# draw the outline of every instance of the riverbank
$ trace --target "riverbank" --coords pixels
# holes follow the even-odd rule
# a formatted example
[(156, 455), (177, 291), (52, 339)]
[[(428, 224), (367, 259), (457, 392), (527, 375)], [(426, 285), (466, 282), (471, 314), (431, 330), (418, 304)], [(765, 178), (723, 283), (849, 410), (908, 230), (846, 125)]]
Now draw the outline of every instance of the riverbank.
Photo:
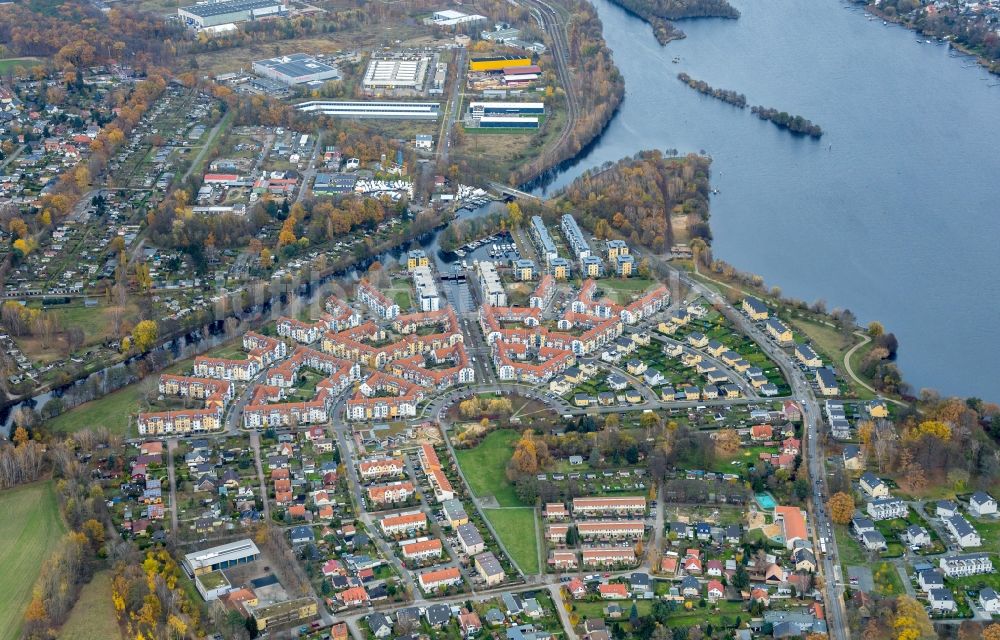
[(682, 3), (671, 0), (609, 0), (625, 11), (649, 24), (658, 43), (663, 46), (672, 41), (685, 38), (686, 34), (673, 23), (677, 20), (699, 18), (717, 18), (736, 19), (741, 14), (725, 0), (695, 0), (691, 2)]
[(870, 5), (863, 2), (854, 2), (857, 6), (861, 7), (867, 12), (879, 19), (903, 27), (920, 35), (942, 39), (948, 43), (949, 47), (968, 57), (972, 58), (975, 62), (993, 75), (1000, 75), (1000, 60), (992, 60), (977, 53), (965, 45), (957, 41), (954, 35), (941, 36), (927, 32), (912, 21), (898, 15), (889, 15), (880, 8), (874, 5)]

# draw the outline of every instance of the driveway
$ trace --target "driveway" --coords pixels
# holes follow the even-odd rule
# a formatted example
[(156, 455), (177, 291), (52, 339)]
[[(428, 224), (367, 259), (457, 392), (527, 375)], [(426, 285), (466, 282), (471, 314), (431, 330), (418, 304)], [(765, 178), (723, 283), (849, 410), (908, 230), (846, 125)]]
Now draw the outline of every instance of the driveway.
[(847, 566), (847, 574), (849, 581), (855, 578), (857, 579), (857, 585), (850, 585), (859, 589), (867, 593), (873, 593), (875, 585), (872, 573), (870, 568), (866, 566)]

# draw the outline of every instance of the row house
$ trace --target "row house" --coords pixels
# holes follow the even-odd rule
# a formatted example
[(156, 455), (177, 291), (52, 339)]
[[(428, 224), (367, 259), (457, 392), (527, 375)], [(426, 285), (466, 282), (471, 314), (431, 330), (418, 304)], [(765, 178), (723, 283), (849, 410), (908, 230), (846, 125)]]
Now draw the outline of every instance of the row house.
[(289, 338), (301, 344), (311, 344), (319, 340), (328, 328), (328, 324), (322, 320), (314, 322), (305, 322), (294, 318), (284, 317), (278, 319), (276, 327), (278, 335)]
[(399, 514), (386, 517), (379, 521), (379, 527), (383, 534), (392, 537), (403, 535), (407, 535), (427, 529), (427, 518), (425, 514), (421, 512), (413, 512), (411, 513)]
[(285, 358), (287, 354), (287, 345), (282, 341), (253, 331), (249, 331), (243, 335), (242, 341), (243, 347), (248, 353), (250, 358), (259, 362), (262, 366), (270, 364), (278, 360)]
[(422, 386), (442, 389), (459, 384), (469, 384), (475, 381), (475, 373), (463, 342), (452, 346), (432, 351), (427, 356), (419, 354), (390, 363), (390, 369), (393, 374)]
[(440, 539), (433, 538), (406, 543), (401, 545), (401, 549), (403, 557), (409, 560), (425, 561), (431, 559), (439, 558), (443, 552), (443, 545)]
[(225, 380), (249, 382), (255, 378), (260, 372), (260, 364), (254, 360), (239, 360), (198, 356), (194, 363), (194, 376), (199, 377), (215, 378)]
[(352, 327), (356, 327), (360, 322), (361, 316), (345, 302), (332, 295), (325, 302), (324, 307), (329, 317), (327, 321), (330, 328), (336, 331), (342, 331)]
[(137, 419), (138, 432), (143, 435), (183, 434), (216, 431), (222, 428), (222, 419), (223, 411), (221, 407), (212, 407), (212, 408), (140, 413)]
[(381, 372), (375, 372), (361, 384), (356, 394), (347, 401), (347, 416), (349, 420), (379, 419), (415, 416), (418, 403), (424, 398), (423, 390), (407, 380)]
[(986, 553), (972, 553), (949, 556), (940, 558), (939, 563), (939, 567), (946, 577), (953, 578), (957, 578), (974, 575), (993, 573), (994, 569), (990, 556)]
[(453, 499), (456, 496), (454, 490), (449, 480), (443, 470), (437, 454), (432, 445), (425, 443), (421, 447), (419, 454), (419, 459), (422, 469), (426, 473), (429, 482), (435, 494), (435, 497), (438, 502), (442, 502)]
[(583, 521), (577, 523), (577, 530), (581, 538), (588, 539), (641, 539), (645, 532), (645, 524), (641, 521), (620, 521)]
[(362, 480), (368, 482), (379, 479), (404, 476), (405, 470), (405, 466), (403, 458), (381, 458), (364, 460), (359, 463), (359, 473)]
[(613, 547), (610, 548), (583, 549), (581, 553), (583, 566), (588, 567), (597, 567), (630, 566), (636, 564), (637, 560), (634, 548), (625, 548)]
[(322, 388), (317, 385), (317, 395), (313, 400), (300, 402), (248, 405), (244, 410), (244, 427), (249, 428), (276, 427), (324, 423), (329, 420), (329, 407), (333, 397), (328, 388)]
[(549, 555), (548, 564), (558, 571), (563, 570), (573, 570), (577, 568), (579, 563), (577, 553), (569, 550), (553, 550)]
[(426, 592), (430, 592), (450, 586), (460, 584), (462, 580), (460, 572), (457, 567), (447, 567), (449, 568), (439, 569), (424, 572), (418, 575), (418, 581), (422, 589)]
[(398, 316), (400, 312), (399, 305), (393, 302), (366, 279), (362, 279), (358, 285), (356, 291), (356, 295), (358, 300), (369, 308), (375, 315), (384, 320), (391, 320)]
[(370, 501), (378, 505), (405, 501), (415, 494), (415, 489), (412, 483), (408, 481), (400, 481), (392, 483), (367, 487), (367, 495)]
[(434, 326), (440, 327), (440, 332), (454, 332), (459, 331), (458, 319), (453, 307), (449, 306), (438, 310), (400, 315), (390, 324), (395, 332), (405, 335), (413, 333), (419, 329)]
[(541, 309), (547, 306), (551, 301), (555, 293), (555, 280), (550, 274), (546, 274), (541, 277), (538, 285), (529, 297), (529, 306), (535, 308)]
[(955, 515), (944, 519), (944, 524), (946, 528), (956, 541), (962, 547), (976, 547), (981, 546), (982, 542), (980, 535), (967, 519), (961, 515)]
[(220, 407), (224, 409), (233, 396), (233, 385), (229, 381), (168, 374), (162, 374), (159, 380), (158, 391), (164, 395), (186, 397), (204, 400), (206, 407)]
[(553, 520), (564, 520), (570, 517), (569, 511), (563, 503), (547, 503), (544, 509), (543, 514), (546, 519)]
[(633, 325), (643, 321), (651, 317), (662, 310), (669, 304), (670, 296), (669, 291), (665, 285), (659, 284), (658, 286), (635, 301), (626, 306), (620, 313), (621, 321), (629, 325)]
[[(531, 350), (526, 344), (506, 344), (499, 342), (494, 345), (493, 352), (493, 358), (499, 379), (505, 381), (514, 380), (533, 383), (540, 383), (545, 382), (574, 365), (576, 360), (572, 352), (551, 347), (541, 347), (536, 350)], [(537, 359), (537, 363), (527, 361), (532, 358)]]
[(868, 503), (866, 510), (873, 520), (878, 521), (896, 518), (905, 518), (908, 512), (908, 508), (905, 502), (897, 498), (880, 498), (872, 501)]
[(581, 497), (573, 499), (573, 514), (579, 516), (640, 515), (646, 514), (646, 499), (642, 497)]
[(548, 542), (561, 545), (566, 543), (567, 536), (570, 524), (549, 524), (546, 528), (545, 538)]

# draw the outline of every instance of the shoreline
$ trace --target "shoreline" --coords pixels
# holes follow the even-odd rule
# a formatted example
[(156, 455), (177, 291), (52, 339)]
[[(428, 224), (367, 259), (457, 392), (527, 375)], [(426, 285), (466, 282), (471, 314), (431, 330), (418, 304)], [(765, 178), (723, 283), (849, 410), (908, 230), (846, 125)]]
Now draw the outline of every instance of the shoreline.
[(852, 2), (872, 15), (889, 23), (898, 25), (919, 35), (943, 39), (950, 47), (963, 55), (974, 59), (976, 63), (989, 73), (1000, 77), (1000, 61), (992, 61), (976, 53), (963, 44), (956, 41), (952, 35), (941, 37), (927, 34), (911, 22), (899, 16), (890, 16), (884, 13), (880, 8), (861, 2)]

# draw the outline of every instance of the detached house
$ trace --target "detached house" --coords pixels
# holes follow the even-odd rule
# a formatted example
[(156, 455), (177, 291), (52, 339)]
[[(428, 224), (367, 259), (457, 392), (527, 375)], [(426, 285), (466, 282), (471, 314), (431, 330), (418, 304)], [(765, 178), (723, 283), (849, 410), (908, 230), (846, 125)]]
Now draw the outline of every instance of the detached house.
[(969, 512), (973, 515), (980, 517), (997, 513), (997, 501), (991, 496), (984, 492), (980, 491), (973, 494), (969, 501)]
[(890, 494), (889, 486), (871, 472), (866, 472), (860, 479), (859, 484), (862, 490), (872, 498), (888, 498)]

